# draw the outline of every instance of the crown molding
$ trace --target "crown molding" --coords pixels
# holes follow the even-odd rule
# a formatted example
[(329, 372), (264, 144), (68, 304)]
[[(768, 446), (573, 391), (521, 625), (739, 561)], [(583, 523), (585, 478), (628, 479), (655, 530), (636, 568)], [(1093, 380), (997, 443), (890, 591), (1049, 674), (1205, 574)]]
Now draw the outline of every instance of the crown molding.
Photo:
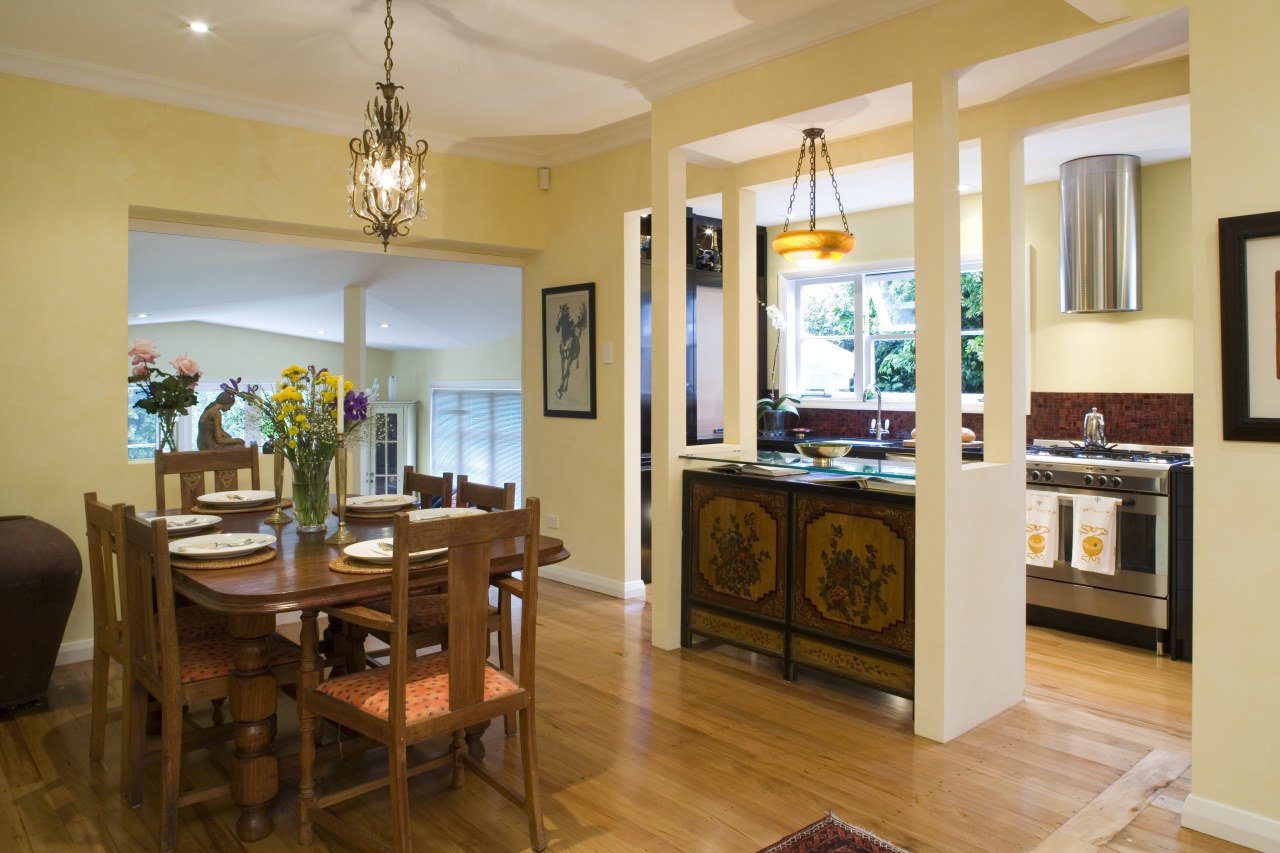
[(652, 64), (651, 70), (628, 81), (628, 85), (638, 90), (651, 102), (703, 83), (910, 13), (937, 3), (942, 0), (898, 0), (892, 3), (877, 3), (872, 0), (847, 0), (822, 11), (820, 22), (812, 17), (799, 16), (784, 24), (765, 29), (751, 26), (708, 43), (684, 50)]
[[(363, 123), (359, 115), (344, 116), (262, 99), (246, 97), (80, 61), (0, 46), (0, 72), (125, 97), (157, 102), (228, 116), (348, 137), (359, 133)], [(648, 113), (575, 135), (570, 140), (545, 148), (516, 145), (490, 140), (476, 140), (427, 129), (425, 134), (434, 152), (531, 167), (556, 166), (649, 139), (649, 118)]]

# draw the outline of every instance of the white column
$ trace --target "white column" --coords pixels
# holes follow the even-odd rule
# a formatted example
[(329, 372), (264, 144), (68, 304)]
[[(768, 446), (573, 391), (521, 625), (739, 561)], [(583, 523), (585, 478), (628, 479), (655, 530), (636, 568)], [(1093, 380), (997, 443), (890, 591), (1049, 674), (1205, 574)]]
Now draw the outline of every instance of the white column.
[[(1013, 482), (1011, 463), (961, 466), (960, 323), (957, 84), (953, 76), (913, 81), (918, 431), (916, 518), (916, 569), (915, 732), (945, 743), (1022, 699), (1024, 616), (1018, 590), (1025, 586), (1025, 570), (1020, 557), (1022, 518), (1019, 508), (1022, 477)], [(993, 244), (1009, 245), (1012, 158), (1006, 135), (1002, 151), (989, 155), (1005, 163), (992, 188), (995, 217)], [(1010, 381), (1007, 341), (992, 383)], [(997, 429), (1007, 461), (1011, 429), (1007, 422)], [(996, 289), (1007, 299), (1009, 272), (1002, 269)], [(988, 334), (1009, 336), (1007, 325)]]
[(686, 307), (685, 228), (686, 166), (683, 151), (666, 149), (655, 138), (652, 156), (653, 256), (652, 263), (652, 577), (650, 595), (652, 611), (652, 644), (665, 650), (680, 646), (681, 547), (681, 463), (678, 457), (686, 447), (685, 412)]
[(359, 285), (352, 285), (345, 288), (343, 294), (344, 311), (343, 316), (343, 374), (358, 390), (366, 386), (366, 287)]
[(724, 251), (723, 279), (724, 297), (724, 385), (725, 443), (740, 445), (745, 453), (755, 452), (757, 434), (755, 404), (757, 390), (757, 338), (756, 195), (753, 191), (741, 189), (734, 184), (725, 186), (722, 196)]

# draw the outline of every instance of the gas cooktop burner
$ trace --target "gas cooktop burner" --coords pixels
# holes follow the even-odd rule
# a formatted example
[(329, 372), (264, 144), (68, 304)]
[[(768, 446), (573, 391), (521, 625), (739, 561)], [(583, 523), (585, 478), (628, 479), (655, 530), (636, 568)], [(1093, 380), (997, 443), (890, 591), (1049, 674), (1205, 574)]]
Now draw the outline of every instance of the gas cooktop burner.
[(1040, 456), (1064, 459), (1099, 460), (1118, 462), (1138, 462), (1169, 465), (1181, 465), (1191, 462), (1191, 455), (1187, 453), (1162, 451), (1146, 449), (1123, 448), (1113, 445), (1104, 448), (1079, 446), (1075, 444), (1049, 445), (1032, 444), (1027, 449), (1028, 456)]

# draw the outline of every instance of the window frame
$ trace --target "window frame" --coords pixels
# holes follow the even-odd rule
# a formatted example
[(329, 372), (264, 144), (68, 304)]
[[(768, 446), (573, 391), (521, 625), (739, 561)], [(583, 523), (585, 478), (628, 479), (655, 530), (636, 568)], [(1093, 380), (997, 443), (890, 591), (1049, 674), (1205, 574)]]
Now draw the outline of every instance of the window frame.
[[(802, 396), (806, 389), (799, 388), (801, 371), (801, 351), (805, 340), (844, 340), (848, 336), (808, 336), (803, 334), (802, 291), (809, 285), (853, 282), (856, 286), (854, 352), (856, 359), (856, 391), (822, 389), (823, 400), (863, 403), (868, 386), (864, 378), (870, 375), (875, 341), (915, 340), (916, 332), (884, 332), (873, 335), (867, 331), (867, 282), (878, 278), (916, 276), (915, 258), (904, 258), (845, 265), (821, 270), (790, 270), (779, 272), (777, 282), (779, 302), (785, 313), (789, 331), (784, 346), (786, 361), (781, 374), (782, 392)], [(881, 400), (896, 404), (915, 405), (916, 392), (883, 392)], [(983, 271), (982, 255), (962, 255), (960, 273)], [(964, 393), (960, 397), (966, 411), (982, 411), (983, 393)], [(986, 334), (984, 329), (960, 330), (960, 338)]]

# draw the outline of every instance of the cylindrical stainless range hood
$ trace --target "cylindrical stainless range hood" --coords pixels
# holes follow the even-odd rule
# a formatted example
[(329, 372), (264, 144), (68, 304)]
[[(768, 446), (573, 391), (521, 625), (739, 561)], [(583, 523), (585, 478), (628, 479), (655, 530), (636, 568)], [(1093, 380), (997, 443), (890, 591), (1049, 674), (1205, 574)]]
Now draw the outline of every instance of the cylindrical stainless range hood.
[(1060, 165), (1061, 218), (1061, 312), (1073, 313), (1137, 311), (1141, 309), (1139, 212), (1140, 208), (1140, 159), (1132, 155), (1099, 155), (1072, 160)]

